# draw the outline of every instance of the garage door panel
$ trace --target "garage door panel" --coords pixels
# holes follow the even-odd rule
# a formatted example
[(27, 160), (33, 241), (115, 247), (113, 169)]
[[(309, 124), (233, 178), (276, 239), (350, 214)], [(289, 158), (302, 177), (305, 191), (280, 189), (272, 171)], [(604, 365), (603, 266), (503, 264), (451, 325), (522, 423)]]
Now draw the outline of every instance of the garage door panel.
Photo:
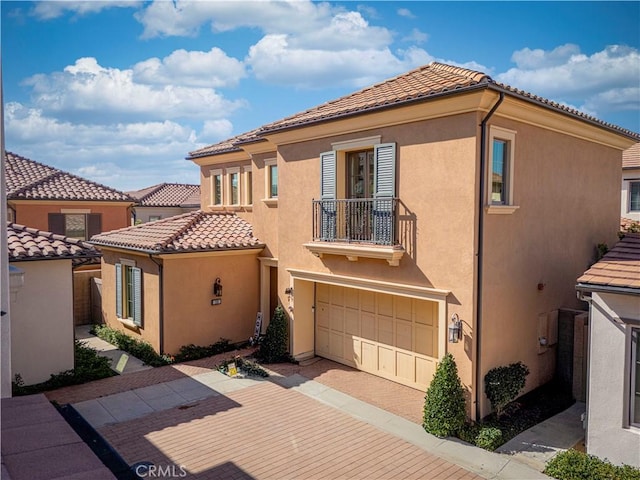
[(379, 315), (378, 318), (378, 342), (388, 345), (394, 345), (393, 336), (393, 318)]
[(396, 339), (395, 346), (402, 349), (407, 350), (412, 350), (412, 331), (413, 329), (411, 321), (396, 320)]
[(364, 312), (375, 313), (375, 294), (372, 292), (364, 291), (360, 291), (361, 310)]
[(360, 314), (359, 310), (354, 309), (346, 308), (344, 313), (345, 317), (345, 333), (348, 335), (353, 335), (360, 336)]
[(331, 332), (329, 336), (329, 350), (330, 354), (334, 357), (340, 358), (344, 358), (344, 336), (340, 333)]
[(412, 307), (413, 301), (411, 298), (403, 297), (396, 297), (395, 302), (396, 300), (396, 318), (404, 320), (411, 321), (412, 319)]
[(436, 364), (435, 360), (427, 359), (420, 357), (416, 357), (416, 383), (426, 386), (430, 384), (432, 379), (435, 372)]
[(343, 340), (344, 344), (344, 359), (347, 364), (354, 367), (357, 363), (359, 358), (359, 341), (354, 337), (349, 335), (345, 335)]
[(386, 294), (378, 294), (377, 296), (378, 314), (389, 317), (393, 316), (393, 296)]
[(366, 339), (375, 341), (377, 337), (376, 330), (376, 322), (375, 315), (371, 313), (361, 312), (360, 320), (361, 328), (361, 336)]
[(386, 376), (390, 376), (392, 377), (396, 375), (395, 362), (395, 350), (388, 348), (378, 345), (378, 371)]
[(344, 288), (344, 303), (345, 307), (348, 307), (354, 309), (359, 309), (359, 292), (357, 289), (349, 288)]
[(433, 326), (436, 325), (435, 320), (435, 316), (436, 314), (433, 302), (421, 301), (415, 302), (416, 310), (416, 323), (420, 324)]
[(396, 375), (401, 378), (407, 381), (411, 382), (415, 381), (415, 355), (407, 353), (401, 352), (396, 352)]
[(333, 286), (333, 284), (330, 288), (330, 301), (332, 305), (344, 306), (344, 293), (345, 287)]
[(340, 306), (336, 306), (332, 305), (330, 309), (331, 314), (330, 317), (330, 327), (332, 331), (344, 332), (344, 308)]
[(316, 301), (319, 302), (328, 304), (330, 302), (329, 291), (329, 286), (325, 284), (316, 284)]
[(362, 351), (362, 369), (369, 372), (376, 372), (378, 363), (377, 349), (377, 345), (373, 343), (365, 342), (364, 341), (361, 343)]
[(317, 329), (316, 336), (316, 347), (318, 351), (318, 354), (323, 355), (327, 355), (330, 353), (329, 346), (329, 331), (325, 329)]
[(317, 309), (316, 321), (318, 326), (324, 328), (329, 328), (330, 323), (329, 321), (330, 317), (329, 313), (330, 311), (330, 307), (328, 303), (318, 302)]
[(415, 325), (415, 351), (420, 354), (431, 356), (437, 356), (434, 353), (433, 328), (419, 325)]

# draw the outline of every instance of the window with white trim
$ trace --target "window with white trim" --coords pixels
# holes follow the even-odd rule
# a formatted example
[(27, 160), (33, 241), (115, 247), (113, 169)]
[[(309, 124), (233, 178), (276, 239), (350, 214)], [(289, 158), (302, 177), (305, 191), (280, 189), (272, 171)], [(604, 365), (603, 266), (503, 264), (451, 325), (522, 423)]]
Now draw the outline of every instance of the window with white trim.
[(278, 172), (277, 161), (275, 158), (265, 160), (265, 170), (266, 188), (265, 197), (268, 199), (278, 199)]
[(211, 192), (211, 206), (222, 206), (224, 201), (223, 192), (223, 174), (222, 170), (218, 169), (218, 170), (210, 170)]
[(515, 140), (516, 132), (499, 127), (491, 126), (489, 136), (489, 152), (487, 164), (487, 205), (490, 207), (502, 207), (513, 206), (513, 184), (514, 172)]
[(236, 206), (240, 204), (241, 193), (240, 176), (240, 167), (235, 167), (233, 168), (228, 168), (226, 172), (228, 183), (228, 205)]
[(244, 186), (243, 184), (244, 196), (244, 205), (252, 205), (253, 201), (252, 189), (253, 187), (252, 170), (251, 166), (245, 166), (243, 168)]
[(635, 212), (640, 211), (640, 181), (630, 181), (629, 184), (629, 212)]
[(631, 328), (631, 368), (630, 391), (631, 395), (630, 402), (630, 424), (637, 427), (640, 427), (640, 328)]
[(142, 326), (142, 271), (133, 261), (125, 259), (121, 259), (120, 263), (115, 263), (116, 277), (116, 315), (118, 319), (125, 320), (130, 322), (137, 326)]

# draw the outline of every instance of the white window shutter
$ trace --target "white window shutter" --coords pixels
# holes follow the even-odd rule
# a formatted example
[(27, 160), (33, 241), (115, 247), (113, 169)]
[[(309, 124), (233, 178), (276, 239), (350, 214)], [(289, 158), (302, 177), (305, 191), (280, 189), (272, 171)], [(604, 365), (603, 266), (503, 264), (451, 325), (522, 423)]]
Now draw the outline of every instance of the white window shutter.
[(115, 273), (116, 279), (115, 283), (116, 293), (116, 316), (119, 318), (123, 318), (123, 290), (122, 265), (119, 263), (115, 263)]
[(328, 151), (320, 154), (321, 176), (321, 200), (335, 199), (336, 197), (336, 151)]
[(374, 151), (374, 198), (391, 198), (395, 197), (396, 169), (396, 143), (388, 143), (376, 145)]
[(140, 268), (134, 267), (132, 271), (134, 287), (134, 302), (133, 323), (138, 326), (142, 326), (142, 272)]

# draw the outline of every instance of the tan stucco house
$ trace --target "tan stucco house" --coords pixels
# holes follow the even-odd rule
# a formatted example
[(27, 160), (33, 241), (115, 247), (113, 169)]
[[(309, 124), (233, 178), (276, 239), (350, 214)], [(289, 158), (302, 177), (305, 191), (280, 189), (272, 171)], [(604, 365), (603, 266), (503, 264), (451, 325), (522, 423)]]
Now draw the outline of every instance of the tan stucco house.
[(172, 183), (163, 183), (126, 193), (137, 201), (136, 202), (133, 210), (134, 214), (134, 223), (144, 223), (158, 220), (200, 209), (200, 185)]
[(627, 233), (605, 256), (578, 279), (577, 288), (582, 298), (590, 303), (588, 384), (586, 442), (587, 452), (619, 464), (626, 464), (640, 467), (640, 234)]
[(180, 347), (188, 344), (205, 345), (213, 344), (223, 338), (235, 343), (246, 342), (253, 333), (258, 309), (259, 281), (259, 264), (257, 258), (264, 246), (253, 234), (251, 224), (232, 213), (196, 211), (93, 236), (91, 242), (102, 250), (102, 310), (105, 324), (148, 342), (161, 354), (177, 354)]
[[(556, 363), (558, 311), (563, 308), (576, 309), (585, 305), (575, 297), (575, 280), (592, 261), (597, 243), (614, 243), (619, 226), (621, 153), (639, 140), (638, 134), (610, 125), (569, 108), (497, 82), (484, 73), (439, 63), (433, 63), (217, 144), (191, 152), (187, 158), (201, 168), (201, 208), (213, 212), (231, 212), (253, 224), (254, 234), (266, 244), (260, 258), (259, 307), (267, 319), (277, 303), (283, 304), (290, 318), (290, 352), (298, 359), (319, 355), (422, 390), (429, 384), (439, 359), (447, 352), (453, 353), (469, 398), (469, 414), (474, 418), (486, 415), (491, 408), (482, 388), (485, 373), (494, 367), (522, 360), (530, 369), (526, 391), (552, 379)], [(447, 334), (450, 326), (461, 325), (459, 333)]]
[(36, 384), (49, 379), (50, 375), (74, 368), (74, 333), (73, 268), (83, 263), (93, 261), (100, 253), (92, 246), (82, 241), (15, 224), (8, 224), (7, 229), (8, 258), (11, 266), (19, 271), (22, 277), (21, 287), (11, 294), (10, 304), (11, 314), (11, 379), (18, 373), (26, 385)]

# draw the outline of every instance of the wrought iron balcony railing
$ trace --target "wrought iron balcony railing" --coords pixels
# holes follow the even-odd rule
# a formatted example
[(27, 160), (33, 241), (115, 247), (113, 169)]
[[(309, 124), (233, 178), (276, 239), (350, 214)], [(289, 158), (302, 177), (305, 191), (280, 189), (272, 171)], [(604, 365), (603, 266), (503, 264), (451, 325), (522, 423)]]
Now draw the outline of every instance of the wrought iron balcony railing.
[(313, 200), (313, 241), (357, 243), (392, 246), (398, 244), (397, 237), (397, 198), (372, 198), (367, 199), (347, 199)]

